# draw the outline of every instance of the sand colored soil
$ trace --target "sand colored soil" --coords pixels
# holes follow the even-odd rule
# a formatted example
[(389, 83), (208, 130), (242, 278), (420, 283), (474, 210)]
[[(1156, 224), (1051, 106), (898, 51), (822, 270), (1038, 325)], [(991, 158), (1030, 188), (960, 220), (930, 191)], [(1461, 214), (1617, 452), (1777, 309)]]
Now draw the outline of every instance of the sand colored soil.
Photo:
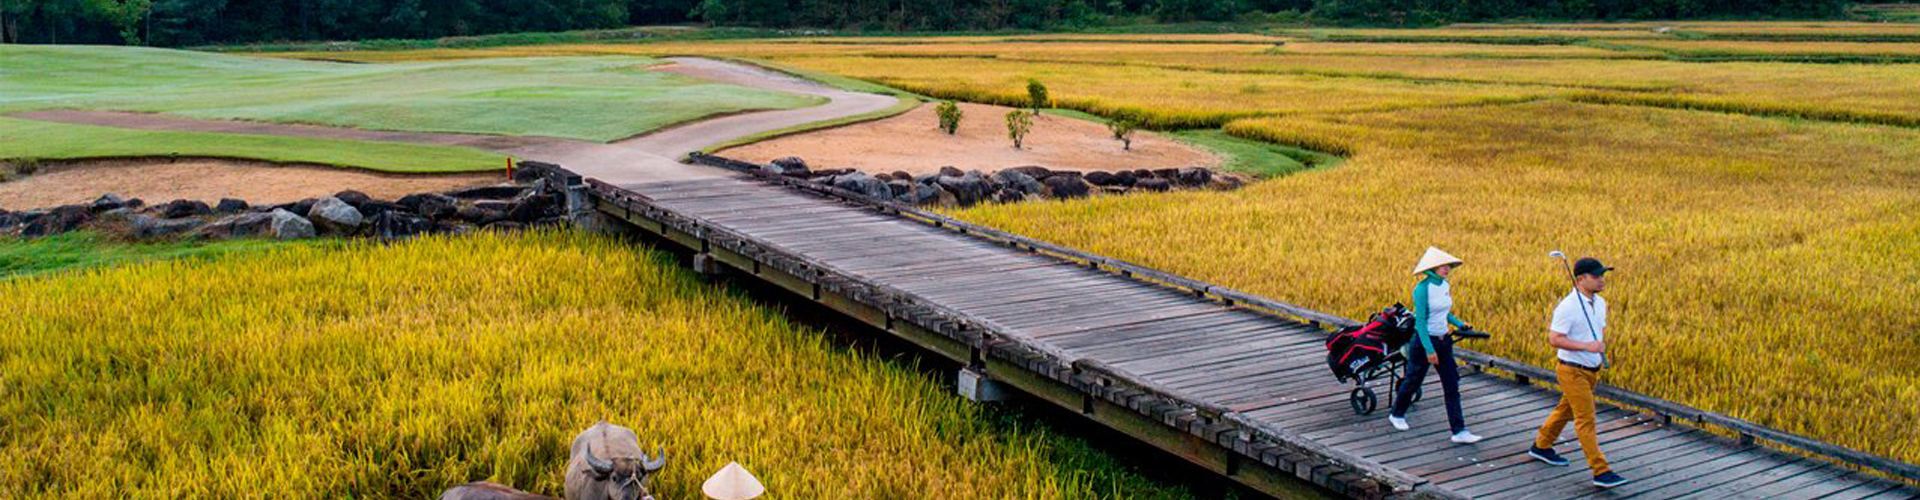
[(1146, 131), (1135, 132), (1132, 150), (1127, 152), (1102, 124), (1051, 115), (1037, 117), (1023, 149), (1012, 149), (1003, 118), (1010, 108), (960, 103), (964, 116), (956, 136), (939, 131), (933, 104), (924, 105), (899, 116), (831, 129), (783, 137), (722, 151), (721, 155), (760, 163), (787, 156), (798, 156), (816, 168), (855, 168), (870, 172), (906, 171), (914, 174), (936, 172), (942, 165), (987, 171), (1026, 165), (1078, 170), (1103, 170), (1216, 165), (1221, 160), (1207, 151)]
[(37, 174), (0, 183), (0, 208), (16, 210), (89, 202), (103, 194), (112, 193), (157, 204), (176, 199), (194, 199), (212, 203), (223, 197), (241, 199), (255, 204), (284, 203), (312, 197), (321, 197), (351, 188), (378, 198), (391, 200), (409, 193), (440, 191), (505, 181), (503, 173), (407, 175), (377, 173), (334, 167), (207, 159), (129, 159), (85, 161), (42, 166)]

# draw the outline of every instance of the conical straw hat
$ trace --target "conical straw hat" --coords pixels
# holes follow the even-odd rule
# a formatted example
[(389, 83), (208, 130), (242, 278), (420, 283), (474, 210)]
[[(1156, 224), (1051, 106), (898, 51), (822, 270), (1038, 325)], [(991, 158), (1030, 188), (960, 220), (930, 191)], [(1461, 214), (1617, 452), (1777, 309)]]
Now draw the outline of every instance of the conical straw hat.
[(702, 489), (703, 493), (710, 498), (717, 500), (748, 500), (763, 494), (765, 490), (762, 484), (749, 472), (736, 462), (731, 462), (703, 483)]
[(1428, 247), (1425, 253), (1413, 269), (1412, 274), (1420, 274), (1424, 272), (1443, 265), (1454, 264), (1454, 265), (1463, 264), (1461, 260), (1435, 247)]

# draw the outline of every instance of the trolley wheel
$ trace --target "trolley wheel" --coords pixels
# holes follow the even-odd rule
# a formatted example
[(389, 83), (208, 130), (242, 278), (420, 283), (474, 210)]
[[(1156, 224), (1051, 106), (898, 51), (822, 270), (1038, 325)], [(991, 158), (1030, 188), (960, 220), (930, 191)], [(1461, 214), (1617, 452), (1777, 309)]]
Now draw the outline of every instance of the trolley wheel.
[(1367, 415), (1371, 413), (1376, 409), (1377, 403), (1376, 393), (1371, 389), (1364, 387), (1361, 387), (1351, 390), (1349, 400), (1352, 410), (1359, 415)]

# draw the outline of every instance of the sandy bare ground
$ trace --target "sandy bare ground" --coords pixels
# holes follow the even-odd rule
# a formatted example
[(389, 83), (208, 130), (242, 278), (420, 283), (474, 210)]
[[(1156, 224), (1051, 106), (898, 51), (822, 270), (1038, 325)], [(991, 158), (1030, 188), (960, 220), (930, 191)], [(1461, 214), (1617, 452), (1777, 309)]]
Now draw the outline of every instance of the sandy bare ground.
[(0, 184), (0, 207), (16, 210), (89, 202), (107, 192), (127, 198), (140, 198), (152, 205), (178, 199), (197, 199), (211, 204), (223, 197), (241, 199), (254, 204), (274, 204), (326, 196), (347, 189), (362, 191), (376, 198), (391, 200), (410, 193), (441, 191), (505, 181), (504, 173), (409, 175), (387, 174), (325, 166), (276, 164), (260, 162), (206, 159), (183, 159), (171, 162), (164, 159), (138, 159), (130, 160), (99, 160), (43, 165), (38, 173)]
[(935, 172), (943, 166), (990, 171), (1002, 168), (1029, 165), (1078, 170), (1104, 170), (1217, 165), (1221, 160), (1209, 152), (1145, 131), (1135, 132), (1131, 151), (1125, 150), (1102, 124), (1044, 114), (1036, 119), (1023, 150), (1012, 149), (1003, 117), (1011, 108), (972, 104), (959, 104), (964, 116), (956, 135), (948, 135), (938, 129), (934, 105), (928, 104), (896, 117), (784, 137), (721, 151), (721, 155), (748, 161), (763, 162), (786, 156), (798, 156), (817, 168), (855, 168), (870, 172), (904, 171), (915, 174)]

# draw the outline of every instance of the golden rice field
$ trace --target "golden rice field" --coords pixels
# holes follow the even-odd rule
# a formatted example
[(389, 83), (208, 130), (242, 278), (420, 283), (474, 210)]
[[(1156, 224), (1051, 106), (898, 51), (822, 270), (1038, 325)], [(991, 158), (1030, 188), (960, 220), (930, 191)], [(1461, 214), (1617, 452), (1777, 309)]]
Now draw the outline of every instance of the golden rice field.
[(1339, 167), (1271, 180), (1234, 192), (1103, 198), (1085, 202), (999, 205), (958, 211), (958, 217), (1353, 317), (1383, 304), (1403, 300), (1412, 283), (1405, 271), (1427, 245), (1437, 245), (1467, 260), (1455, 288), (1461, 317), (1500, 335), (1483, 350), (1543, 365), (1551, 358), (1542, 333), (1551, 305), (1567, 287), (1548, 250), (1600, 256), (1620, 269), (1611, 282), (1613, 368), (1611, 383), (1909, 461), (1920, 457), (1920, 385), (1920, 345), (1920, 306), (1909, 298), (1920, 291), (1920, 131), (1546, 100), (1509, 106), (1274, 118), (1235, 122), (1229, 130), (1296, 143), (1342, 144), (1354, 155)]
[(1692, 54), (1783, 55), (1843, 55), (1866, 56), (1911, 56), (1920, 55), (1920, 43), (1854, 42), (1821, 41), (1809, 42), (1744, 41), (1724, 40), (1691, 40), (1681, 41), (1659, 40), (1621, 42), (1619, 45), (1671, 51)]
[(1141, 479), (1081, 442), (964, 401), (911, 367), (840, 347), (719, 285), (702, 283), (668, 257), (610, 238), (544, 232), (426, 238), (390, 246), (368, 243), (291, 247), (206, 260), (160, 262), (0, 280), (0, 315), (35, 319), (0, 324), (0, 498), (432, 498), (447, 486), (486, 478), (557, 497), (570, 441), (579, 430), (602, 418), (634, 428), (646, 446), (663, 445), (671, 459), (652, 490), (659, 499), (699, 498), (699, 482), (731, 460), (745, 464), (780, 498), (1187, 498), (1186, 492)]

